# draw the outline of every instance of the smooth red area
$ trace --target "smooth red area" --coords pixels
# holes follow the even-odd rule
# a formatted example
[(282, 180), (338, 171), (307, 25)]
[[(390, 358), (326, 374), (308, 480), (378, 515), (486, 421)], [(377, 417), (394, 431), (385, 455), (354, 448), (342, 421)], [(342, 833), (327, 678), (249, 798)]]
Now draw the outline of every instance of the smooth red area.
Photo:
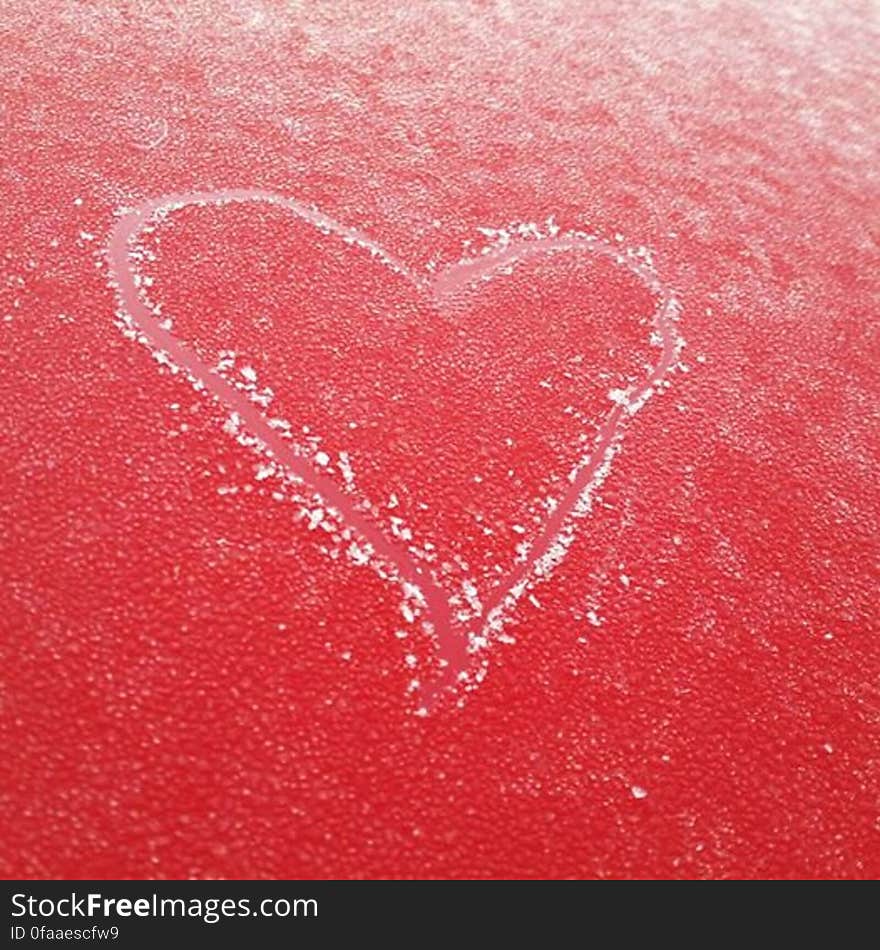
[[(318, 11), (265, 3), (88, 5), (60, 3), (3, 6), (0, 339), (2, 372), (0, 873), (24, 877), (772, 876), (873, 877), (880, 873), (878, 786), (878, 257), (878, 26), (870, 4), (726, 5), (700, 11), (679, 3), (334, 4)], [(417, 717), (406, 654), (429, 666), (433, 644), (414, 628), (404, 642), (398, 588), (350, 562), (256, 471), (259, 459), (222, 430), (226, 413), (120, 333), (106, 254), (119, 211), (168, 194), (255, 188), (294, 198), (369, 236), (418, 275), (437, 274), (490, 241), (479, 229), (545, 221), (651, 250), (657, 272), (681, 302), (682, 366), (636, 416), (565, 561), (516, 606), (479, 689)], [(276, 394), (270, 413), (309, 427), (331, 454), (350, 453), (359, 489), (387, 515), (391, 492), (413, 533), (486, 591), (541, 522), (540, 497), (558, 490), (609, 407), (608, 391), (645, 374), (658, 357), (648, 338), (653, 295), (612, 263), (567, 255), (535, 260), (440, 307), (381, 264), (272, 207), (184, 209), (150, 235), (150, 294), (207, 360), (232, 347)]]

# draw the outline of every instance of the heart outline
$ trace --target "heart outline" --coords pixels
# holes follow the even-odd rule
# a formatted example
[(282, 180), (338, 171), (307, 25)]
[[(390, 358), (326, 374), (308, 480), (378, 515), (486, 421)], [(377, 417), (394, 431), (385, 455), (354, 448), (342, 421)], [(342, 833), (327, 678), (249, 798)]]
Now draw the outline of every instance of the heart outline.
[[(574, 538), (575, 519), (589, 511), (592, 494), (609, 472), (627, 424), (674, 368), (685, 342), (676, 330), (680, 308), (674, 293), (662, 284), (648, 259), (592, 234), (569, 232), (506, 243), (475, 258), (465, 258), (435, 274), (417, 274), (366, 235), (293, 198), (257, 188), (171, 194), (122, 209), (109, 237), (107, 255), (118, 302), (117, 317), (125, 334), (147, 346), (158, 361), (187, 376), (192, 385), (226, 407), (256, 439), (256, 447), (321, 499), (342, 523), (367, 542), (372, 555), (391, 567), (394, 581), (417, 592), (424, 607), (425, 625), (435, 633), (441, 680), (422, 688), (418, 713), (425, 714), (443, 693), (458, 682), (479, 684), (486, 672), (486, 660), (474, 672), (472, 657), (496, 635), (530, 583), (547, 578), (566, 553)], [(404, 548), (363, 515), (356, 501), (331, 478), (294, 449), (241, 390), (205, 363), (193, 349), (178, 339), (144, 298), (131, 258), (132, 245), (148, 224), (190, 206), (208, 207), (260, 201), (287, 210), (324, 234), (331, 234), (370, 253), (375, 259), (408, 280), (420, 292), (433, 297), (438, 304), (468, 284), (491, 279), (526, 259), (566, 251), (586, 252), (611, 259), (639, 278), (658, 299), (652, 320), (652, 341), (662, 352), (642, 382), (622, 393), (602, 419), (591, 448), (580, 455), (569, 476), (570, 487), (482, 610), (479, 635), (456, 626), (450, 598), (437, 579)]]

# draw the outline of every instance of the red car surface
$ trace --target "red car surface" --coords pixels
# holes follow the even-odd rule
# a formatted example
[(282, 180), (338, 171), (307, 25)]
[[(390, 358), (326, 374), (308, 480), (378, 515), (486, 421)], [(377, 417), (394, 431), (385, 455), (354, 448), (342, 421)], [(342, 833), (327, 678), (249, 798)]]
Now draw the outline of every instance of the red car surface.
[(258, 0), (104, 3), (0, 2), (2, 517), (0, 871), (10, 877), (876, 877), (880, 871), (878, 595), (878, 291), (880, 287), (880, 28), (874, 3), (499, 2), (294, 4)]

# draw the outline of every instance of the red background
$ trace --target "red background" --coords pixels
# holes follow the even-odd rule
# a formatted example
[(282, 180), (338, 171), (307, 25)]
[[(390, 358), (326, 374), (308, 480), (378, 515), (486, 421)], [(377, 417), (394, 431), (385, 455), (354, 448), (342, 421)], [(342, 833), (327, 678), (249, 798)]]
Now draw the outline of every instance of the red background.
[[(878, 30), (871, 4), (511, 3), (490, 4), (50, 3), (0, 3), (2, 461), (2, 676), (0, 870), (8, 876), (256, 877), (319, 876), (876, 876), (879, 871), (877, 578)], [(638, 415), (566, 562), (513, 615), (514, 645), (493, 647), (488, 678), (464, 706), (413, 717), (394, 588), (321, 552), (317, 537), (253, 483), (254, 457), (221, 432), (222, 415), (119, 334), (102, 254), (117, 208), (168, 193), (231, 187), (263, 188), (294, 196), (367, 233), (416, 270), (457, 262), (479, 228), (546, 219), (646, 246), (681, 302), (685, 371)], [(521, 421), (523, 482), (480, 502), (500, 523), (567, 454), (564, 430), (541, 457), (544, 403), (529, 420), (511, 408), (532, 370), (528, 355), (504, 363), (507, 343), (539, 355), (548, 345), (523, 289), (474, 302), (469, 334), (486, 387), (458, 388), (432, 415), (427, 382), (405, 372), (407, 340), (376, 361), (376, 377), (402, 387), (398, 438), (412, 438), (425, 460), (442, 424), (459, 460), (508, 413)], [(241, 349), (256, 308), (284, 321), (284, 261), (311, 267), (290, 222), (233, 214), (171, 226), (156, 271), (170, 310), (197, 329), (226, 319)], [(470, 503), (461, 473), (424, 463), (402, 474), (403, 450), (375, 464), (375, 490), (399, 477), (442, 513), (430, 528), (441, 543), (467, 550), (454, 500)], [(584, 267), (571, 278), (560, 271), (533, 275), (543, 305), (561, 314), (585, 287), (596, 321), (623, 301), (641, 314), (640, 291)], [(396, 299), (388, 275), (364, 278), (345, 260), (327, 296), (336, 309)], [(342, 366), (325, 382), (316, 367), (290, 415), (333, 410), (361, 377)], [(265, 346), (265, 379), (280, 396), (300, 338), (278, 333)]]

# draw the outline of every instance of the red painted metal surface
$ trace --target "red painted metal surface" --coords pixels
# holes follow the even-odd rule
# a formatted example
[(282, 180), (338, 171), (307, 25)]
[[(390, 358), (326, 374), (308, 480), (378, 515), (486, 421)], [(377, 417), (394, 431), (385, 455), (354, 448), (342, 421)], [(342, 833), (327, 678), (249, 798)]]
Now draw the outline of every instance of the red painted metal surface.
[(877, 596), (878, 25), (871, 5), (499, 4), (337, 4), (318, 10), (266, 3), (88, 5), (61, 3), (2, 6), (2, 496), (3, 658), (0, 871), (9, 876), (251, 877), (256, 876), (875, 876), (879, 873)]

